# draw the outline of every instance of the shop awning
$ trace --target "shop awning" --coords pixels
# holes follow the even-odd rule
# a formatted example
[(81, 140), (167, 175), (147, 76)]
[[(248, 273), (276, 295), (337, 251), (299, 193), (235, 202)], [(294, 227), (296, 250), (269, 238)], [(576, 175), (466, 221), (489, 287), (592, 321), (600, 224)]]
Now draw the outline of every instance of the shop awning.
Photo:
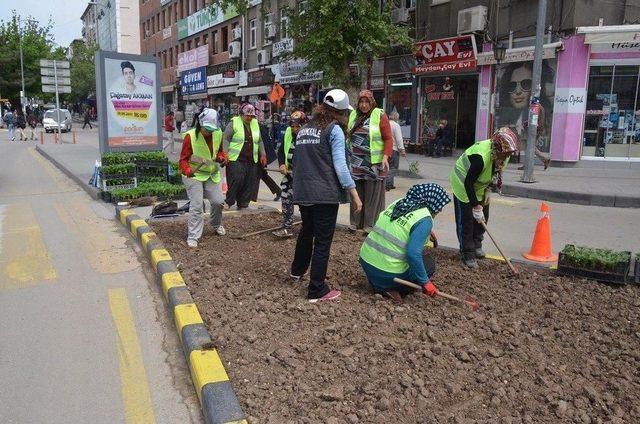
[(267, 86), (249, 87), (243, 87), (238, 89), (236, 93), (236, 97), (250, 96), (264, 94), (268, 94), (271, 90), (272, 87), (269, 85), (265, 85)]
[[(534, 58), (535, 46), (527, 46), (529, 47), (524, 47), (509, 49), (506, 50), (504, 59), (501, 63), (532, 61)], [(563, 46), (562, 42), (553, 42), (555, 43), (543, 44), (543, 59), (547, 59), (554, 58), (558, 49), (561, 49)], [(490, 51), (477, 54), (477, 66), (488, 65), (493, 65), (497, 63), (494, 57), (493, 51)]]
[(616, 25), (614, 26), (593, 26), (577, 27), (576, 33), (585, 35), (585, 44), (607, 43), (640, 42), (640, 25)]
[(239, 86), (235, 85), (231, 85), (233, 86), (228, 86), (209, 88), (207, 92), (209, 95), (224, 94), (235, 93)]

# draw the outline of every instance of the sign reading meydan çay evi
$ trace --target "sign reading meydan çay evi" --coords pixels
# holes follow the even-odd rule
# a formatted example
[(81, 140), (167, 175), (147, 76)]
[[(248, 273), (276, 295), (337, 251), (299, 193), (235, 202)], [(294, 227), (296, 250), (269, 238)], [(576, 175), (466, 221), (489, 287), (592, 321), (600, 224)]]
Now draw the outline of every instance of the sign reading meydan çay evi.
[(205, 8), (177, 22), (178, 32), (178, 40), (185, 38), (198, 33), (211, 27), (217, 25), (238, 15), (235, 8), (231, 7), (225, 11), (220, 6), (212, 5)]

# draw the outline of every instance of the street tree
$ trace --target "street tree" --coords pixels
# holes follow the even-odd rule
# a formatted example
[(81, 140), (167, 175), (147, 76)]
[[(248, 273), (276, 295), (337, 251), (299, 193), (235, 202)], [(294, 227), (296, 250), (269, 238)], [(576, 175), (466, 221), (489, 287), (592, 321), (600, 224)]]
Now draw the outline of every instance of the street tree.
[(64, 58), (64, 52), (55, 51), (52, 35), (52, 24), (50, 20), (44, 27), (37, 21), (29, 17), (19, 17), (14, 10), (10, 19), (6, 21), (0, 19), (0, 97), (9, 98), (13, 105), (19, 105), (21, 85), (20, 52), (20, 40), (22, 35), (23, 58), (24, 64), (24, 79), (27, 96), (31, 97), (36, 95), (41, 96), (40, 59), (50, 59), (58, 56), (62, 53)]
[(74, 46), (70, 62), (71, 88), (71, 93), (67, 98), (72, 102), (80, 102), (95, 94), (96, 89), (94, 56), (98, 46), (92, 45), (87, 45), (83, 43), (78, 43)]
[[(411, 44), (407, 27), (391, 23), (391, 9), (394, 2), (384, 2), (384, 6), (380, 8), (380, 2), (369, 0), (309, 0), (305, 3), (299, 2), (285, 10), (290, 22), (287, 29), (288, 36), (294, 40), (294, 51), (286, 54), (284, 58), (298, 58), (308, 61), (308, 71), (323, 71), (325, 83), (348, 87), (360, 87), (363, 72), (353, 72), (349, 67), (353, 64), (359, 64), (361, 69), (367, 69), (373, 59), (389, 53), (393, 47), (401, 46), (409, 48)], [(223, 8), (234, 7), (241, 13), (246, 12), (248, 5), (247, 0), (220, 0), (220, 4)], [(268, 3), (263, 1), (263, 7), (267, 7)]]

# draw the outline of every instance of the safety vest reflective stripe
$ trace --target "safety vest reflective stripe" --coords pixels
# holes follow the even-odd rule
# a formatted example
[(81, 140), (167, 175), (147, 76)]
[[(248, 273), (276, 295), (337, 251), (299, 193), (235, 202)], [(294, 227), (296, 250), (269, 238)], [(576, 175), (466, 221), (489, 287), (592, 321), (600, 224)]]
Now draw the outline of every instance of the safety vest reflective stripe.
[(383, 246), (370, 238), (366, 238), (364, 243), (384, 255), (386, 255), (402, 261), (406, 260), (406, 254), (402, 254), (395, 252), (390, 249)]
[(406, 242), (404, 242), (378, 226), (375, 226), (372, 231), (378, 234), (385, 239), (400, 248), (406, 248)]
[[(201, 133), (196, 133), (196, 129), (192, 129), (186, 132), (190, 137), (192, 150), (192, 155), (189, 164), (192, 170), (198, 169), (194, 174), (193, 178), (199, 181), (206, 181), (210, 178), (216, 184), (220, 182), (221, 178), (219, 166), (215, 161), (205, 139)], [(218, 129), (212, 133), (213, 151), (215, 155), (219, 151), (222, 140), (222, 131)], [(205, 165), (201, 165), (200, 161), (205, 161)], [(192, 160), (196, 158), (200, 159), (198, 161)]]
[[(234, 132), (228, 148), (229, 161), (236, 161), (243, 147), (245, 140), (244, 124), (241, 117), (235, 116), (237, 117), (232, 118), (233, 128)], [(258, 162), (260, 133), (259, 124), (255, 118), (250, 121), (250, 126), (253, 142), (253, 156), (254, 164)]]

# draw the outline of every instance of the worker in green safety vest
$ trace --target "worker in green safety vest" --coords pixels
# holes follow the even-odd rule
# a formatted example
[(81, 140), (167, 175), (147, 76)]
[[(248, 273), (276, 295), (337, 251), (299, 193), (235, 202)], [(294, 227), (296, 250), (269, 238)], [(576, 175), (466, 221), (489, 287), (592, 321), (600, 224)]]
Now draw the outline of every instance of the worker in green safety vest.
[(451, 200), (444, 188), (437, 184), (430, 183), (414, 185), (404, 197), (394, 202), (383, 211), (362, 245), (360, 252), (360, 263), (374, 292), (386, 294), (396, 301), (401, 301), (401, 297), (412, 290), (394, 282), (394, 278), (400, 278), (422, 286), (425, 294), (433, 296), (438, 292), (432, 280), (435, 269), (435, 259), (431, 247), (437, 247), (437, 240), (433, 231), (435, 217)]
[(489, 214), (490, 186), (495, 186), (500, 189), (502, 182), (502, 171), (507, 165), (511, 156), (519, 151), (520, 141), (516, 133), (507, 127), (502, 127), (494, 133), (491, 139), (479, 141), (467, 149), (458, 159), (450, 175), (450, 180), (454, 197), (454, 201), (456, 224), (456, 230), (463, 262), (468, 267), (474, 269), (478, 267), (477, 259), (483, 259), (485, 254), (481, 247), (485, 230), (480, 222), (488, 220)]
[(389, 171), (389, 159), (393, 152), (393, 135), (389, 119), (382, 109), (378, 108), (372, 92), (368, 90), (362, 90), (359, 94), (356, 110), (351, 111), (348, 123), (348, 145), (351, 151), (350, 163), (352, 176), (356, 184), (356, 189), (363, 202), (363, 209), (358, 213), (351, 207), (350, 220), (350, 229), (368, 232), (375, 223), (380, 213), (385, 207), (385, 181)]
[(229, 208), (237, 203), (238, 210), (247, 208), (253, 195), (259, 176), (259, 166), (266, 167), (267, 161), (264, 145), (260, 135), (260, 129), (254, 106), (246, 102), (241, 108), (240, 115), (231, 119), (223, 134), (223, 149), (228, 155), (229, 161), (226, 175), (228, 186), (225, 203)]
[(221, 174), (220, 163), (226, 163), (228, 159), (222, 149), (222, 132), (218, 127), (218, 115), (214, 109), (205, 108), (197, 117), (196, 126), (185, 133), (179, 163), (182, 174), (182, 180), (185, 186), (189, 200), (188, 236), (187, 241), (188, 246), (194, 248), (198, 246), (198, 241), (202, 236), (204, 224), (203, 213), (203, 198), (209, 200), (211, 206), (210, 223), (218, 235), (225, 235), (226, 231), (221, 222), (224, 199), (221, 186)]
[(278, 237), (292, 237), (293, 233), (292, 229), (293, 223), (294, 206), (293, 201), (293, 162), (296, 140), (298, 132), (307, 122), (307, 118), (304, 112), (300, 111), (295, 111), (291, 114), (290, 121), (290, 125), (286, 130), (282, 141), (279, 146), (277, 154), (280, 172), (283, 176), (281, 183), (281, 201), (283, 217), (283, 228), (277, 230), (272, 233)]

